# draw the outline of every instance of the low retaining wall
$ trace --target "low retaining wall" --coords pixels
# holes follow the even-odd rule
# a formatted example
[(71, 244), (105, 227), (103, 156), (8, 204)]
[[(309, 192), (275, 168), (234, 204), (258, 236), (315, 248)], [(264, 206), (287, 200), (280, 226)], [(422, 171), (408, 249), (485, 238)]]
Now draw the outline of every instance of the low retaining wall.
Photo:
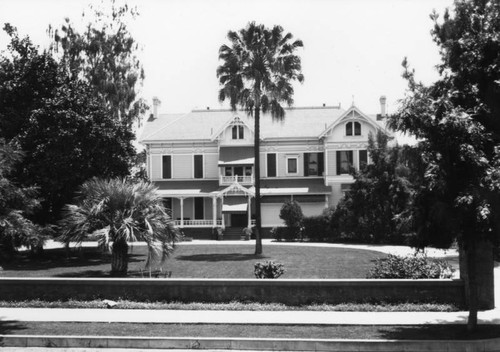
[(462, 280), (390, 280), (368, 279), (334, 280), (288, 279), (168, 279), (66, 278), (0, 278), (0, 300), (18, 300), (37, 299), (51, 301), (73, 299), (83, 300), (104, 299), (127, 299), (139, 301), (219, 302), (242, 301), (265, 302), (277, 302), (289, 305), (299, 305), (315, 303), (336, 304), (350, 302), (385, 302), (389, 303), (408, 302), (423, 302), (452, 303), (463, 307), (465, 303), (464, 284)]

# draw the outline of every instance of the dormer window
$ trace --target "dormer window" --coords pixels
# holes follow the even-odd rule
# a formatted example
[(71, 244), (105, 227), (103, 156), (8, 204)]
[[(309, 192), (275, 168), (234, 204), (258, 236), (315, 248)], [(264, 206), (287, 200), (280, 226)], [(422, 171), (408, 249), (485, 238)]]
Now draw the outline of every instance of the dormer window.
[(236, 125), (232, 127), (232, 139), (235, 140), (240, 139), (244, 139), (244, 127), (241, 125)]
[(346, 136), (361, 136), (361, 125), (360, 123), (355, 121), (356, 122), (348, 122), (345, 126)]

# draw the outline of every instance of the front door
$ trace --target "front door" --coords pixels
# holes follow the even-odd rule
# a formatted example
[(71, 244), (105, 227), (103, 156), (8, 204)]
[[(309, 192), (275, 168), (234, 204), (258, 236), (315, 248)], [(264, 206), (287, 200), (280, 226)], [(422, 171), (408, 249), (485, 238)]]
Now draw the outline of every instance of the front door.
[(247, 225), (248, 220), (247, 218), (247, 214), (231, 214), (231, 227), (246, 227)]

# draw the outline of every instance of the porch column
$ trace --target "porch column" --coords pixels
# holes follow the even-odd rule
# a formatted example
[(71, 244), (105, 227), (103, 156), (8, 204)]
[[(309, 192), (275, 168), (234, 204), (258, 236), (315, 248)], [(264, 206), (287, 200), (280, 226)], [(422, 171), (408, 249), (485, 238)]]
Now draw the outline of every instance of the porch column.
[(217, 211), (217, 198), (215, 197), (212, 198), (213, 216), (213, 227), (215, 228), (217, 225), (217, 215), (216, 217)]
[(247, 226), (250, 230), (251, 228), (251, 197), (249, 196), (247, 197), (248, 201), (248, 206), (247, 210), (248, 220), (248, 226)]
[(184, 198), (181, 197), (180, 200), (180, 204), (181, 214), (180, 219), (181, 217), (180, 223), (180, 227), (183, 228), (184, 226)]
[[(222, 228), (225, 229), (225, 217), (223, 212), (221, 211), (222, 224), (221, 225)], [(221, 200), (222, 208), (224, 203), (224, 198), (222, 197), (221, 196)]]

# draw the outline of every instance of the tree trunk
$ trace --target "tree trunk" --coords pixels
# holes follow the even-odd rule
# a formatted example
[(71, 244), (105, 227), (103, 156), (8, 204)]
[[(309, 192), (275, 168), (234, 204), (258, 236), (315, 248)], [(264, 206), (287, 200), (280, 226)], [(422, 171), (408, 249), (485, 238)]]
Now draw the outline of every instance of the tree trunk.
[(111, 275), (114, 276), (126, 276), (128, 268), (128, 245), (126, 241), (122, 240), (123, 241), (117, 241), (113, 243), (112, 250)]
[(469, 332), (473, 331), (477, 328), (478, 312), (478, 292), (476, 272), (476, 265), (475, 261), (476, 257), (476, 249), (475, 240), (471, 240), (466, 251), (467, 269), (468, 281), (469, 303), (469, 313), (467, 325), (467, 329)]
[(255, 170), (255, 208), (256, 224), (255, 233), (256, 241), (255, 254), (258, 255), (262, 254), (262, 240), (261, 235), (262, 231), (261, 214), (260, 182), (260, 107), (255, 108), (254, 123), (254, 156), (255, 162), (254, 166)]
[(494, 274), (493, 269), (494, 265), (493, 256), (493, 247), (491, 242), (487, 240), (474, 238), (470, 238), (466, 243), (460, 245), (460, 277), (464, 280), (465, 286), (465, 294), (466, 302), (469, 312), (467, 328), (470, 332), (477, 328), (478, 318), (478, 309), (492, 309), (495, 307), (494, 290)]

